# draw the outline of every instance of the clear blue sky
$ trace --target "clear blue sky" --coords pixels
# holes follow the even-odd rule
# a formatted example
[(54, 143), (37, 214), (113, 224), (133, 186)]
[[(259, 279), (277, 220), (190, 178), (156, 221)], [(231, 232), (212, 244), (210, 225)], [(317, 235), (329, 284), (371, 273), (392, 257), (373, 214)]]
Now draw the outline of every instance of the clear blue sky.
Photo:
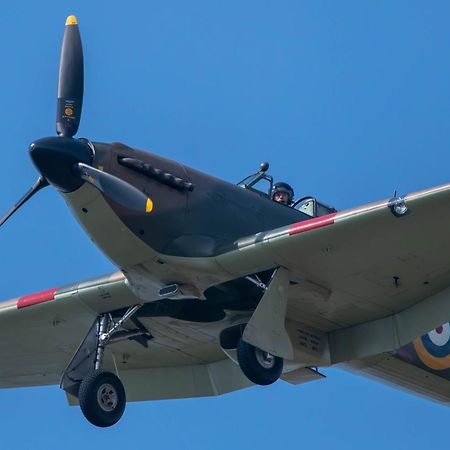
[[(57, 69), (65, 17), (72, 13), (78, 16), (85, 52), (85, 102), (79, 135), (106, 142), (119, 141), (161, 154), (230, 181), (237, 181), (255, 170), (262, 160), (270, 160), (273, 177), (291, 182), (299, 195), (311, 194), (341, 209), (392, 196), (394, 190), (405, 193), (450, 181), (450, 3), (443, 1), (230, 1), (91, 1), (41, 0), (37, 2), (1, 2), (0, 13), (2, 164), (0, 211), (6, 211), (38, 177), (26, 150), (32, 139), (54, 134)], [(328, 379), (295, 388), (281, 382), (267, 388), (258, 387), (216, 398), (129, 404), (121, 423), (109, 430), (98, 430), (85, 421), (78, 408), (67, 407), (64, 393), (56, 387), (0, 391), (2, 448), (69, 449), (128, 446), (149, 448), (190, 449), (260, 448), (409, 449), (447, 448), (450, 409), (344, 372), (327, 370)], [(55, 190), (45, 189), (0, 231), (0, 300), (112, 271), (112, 267), (83, 234)]]

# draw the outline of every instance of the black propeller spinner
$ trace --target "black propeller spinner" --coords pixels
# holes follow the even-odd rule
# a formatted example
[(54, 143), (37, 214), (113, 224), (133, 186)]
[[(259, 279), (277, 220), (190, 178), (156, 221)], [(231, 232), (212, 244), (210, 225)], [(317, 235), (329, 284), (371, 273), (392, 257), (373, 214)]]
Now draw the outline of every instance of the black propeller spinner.
[(30, 156), (41, 175), (30, 189), (0, 221), (0, 227), (25, 203), (39, 191), (50, 184), (63, 192), (70, 192), (76, 190), (86, 181), (98, 189), (112, 200), (130, 209), (142, 210), (147, 211), (152, 207), (151, 202), (144, 194), (133, 186), (114, 176), (103, 172), (91, 166), (94, 157), (92, 148), (86, 140), (72, 138), (78, 130), (81, 116), (84, 84), (84, 69), (82, 45), (76, 17), (70, 15), (66, 21), (59, 67), (56, 129), (58, 136), (43, 138), (33, 142), (29, 147)]

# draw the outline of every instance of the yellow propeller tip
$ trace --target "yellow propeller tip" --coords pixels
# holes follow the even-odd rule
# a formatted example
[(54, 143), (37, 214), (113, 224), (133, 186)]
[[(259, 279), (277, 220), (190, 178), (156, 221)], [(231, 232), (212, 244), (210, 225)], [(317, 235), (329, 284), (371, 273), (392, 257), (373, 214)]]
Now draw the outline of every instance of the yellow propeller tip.
[(71, 15), (67, 17), (65, 25), (77, 25), (77, 18), (73, 15)]
[(146, 213), (150, 213), (153, 209), (153, 203), (151, 199), (149, 198), (147, 198), (146, 207)]

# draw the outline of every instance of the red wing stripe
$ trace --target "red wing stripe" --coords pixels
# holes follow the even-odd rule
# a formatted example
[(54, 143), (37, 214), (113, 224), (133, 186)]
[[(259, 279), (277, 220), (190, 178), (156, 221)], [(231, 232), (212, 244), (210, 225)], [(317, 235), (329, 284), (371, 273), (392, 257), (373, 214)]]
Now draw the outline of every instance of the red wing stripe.
[(26, 295), (19, 298), (17, 302), (17, 309), (23, 308), (37, 304), (49, 301), (54, 300), (57, 289), (53, 288), (47, 290), (36, 293)]
[(336, 213), (335, 213), (296, 223), (291, 226), (289, 230), (289, 235), (292, 235), (304, 232), (323, 227), (329, 225), (334, 224), (334, 220)]

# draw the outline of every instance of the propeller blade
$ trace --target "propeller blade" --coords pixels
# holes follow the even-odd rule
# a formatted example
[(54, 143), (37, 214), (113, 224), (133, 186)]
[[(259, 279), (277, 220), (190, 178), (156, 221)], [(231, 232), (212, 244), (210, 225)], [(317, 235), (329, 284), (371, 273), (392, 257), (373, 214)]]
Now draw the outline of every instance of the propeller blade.
[(41, 176), (27, 192), (14, 206), (4, 217), (0, 219), (0, 226), (2, 226), (15, 212), (35, 194), (40, 190), (49, 185), (47, 180)]
[(127, 209), (135, 210), (140, 213), (145, 212), (150, 213), (153, 208), (153, 201), (142, 192), (130, 184), (110, 174), (101, 171), (83, 163), (78, 163), (75, 167), (75, 171), (82, 179), (95, 187), (112, 200)]
[(81, 40), (76, 17), (74, 16), (69, 16), (66, 21), (61, 53), (59, 70), (57, 108), (56, 129), (58, 135), (73, 137), (76, 133), (79, 126), (82, 107), (84, 79), (83, 70), (83, 56)]

